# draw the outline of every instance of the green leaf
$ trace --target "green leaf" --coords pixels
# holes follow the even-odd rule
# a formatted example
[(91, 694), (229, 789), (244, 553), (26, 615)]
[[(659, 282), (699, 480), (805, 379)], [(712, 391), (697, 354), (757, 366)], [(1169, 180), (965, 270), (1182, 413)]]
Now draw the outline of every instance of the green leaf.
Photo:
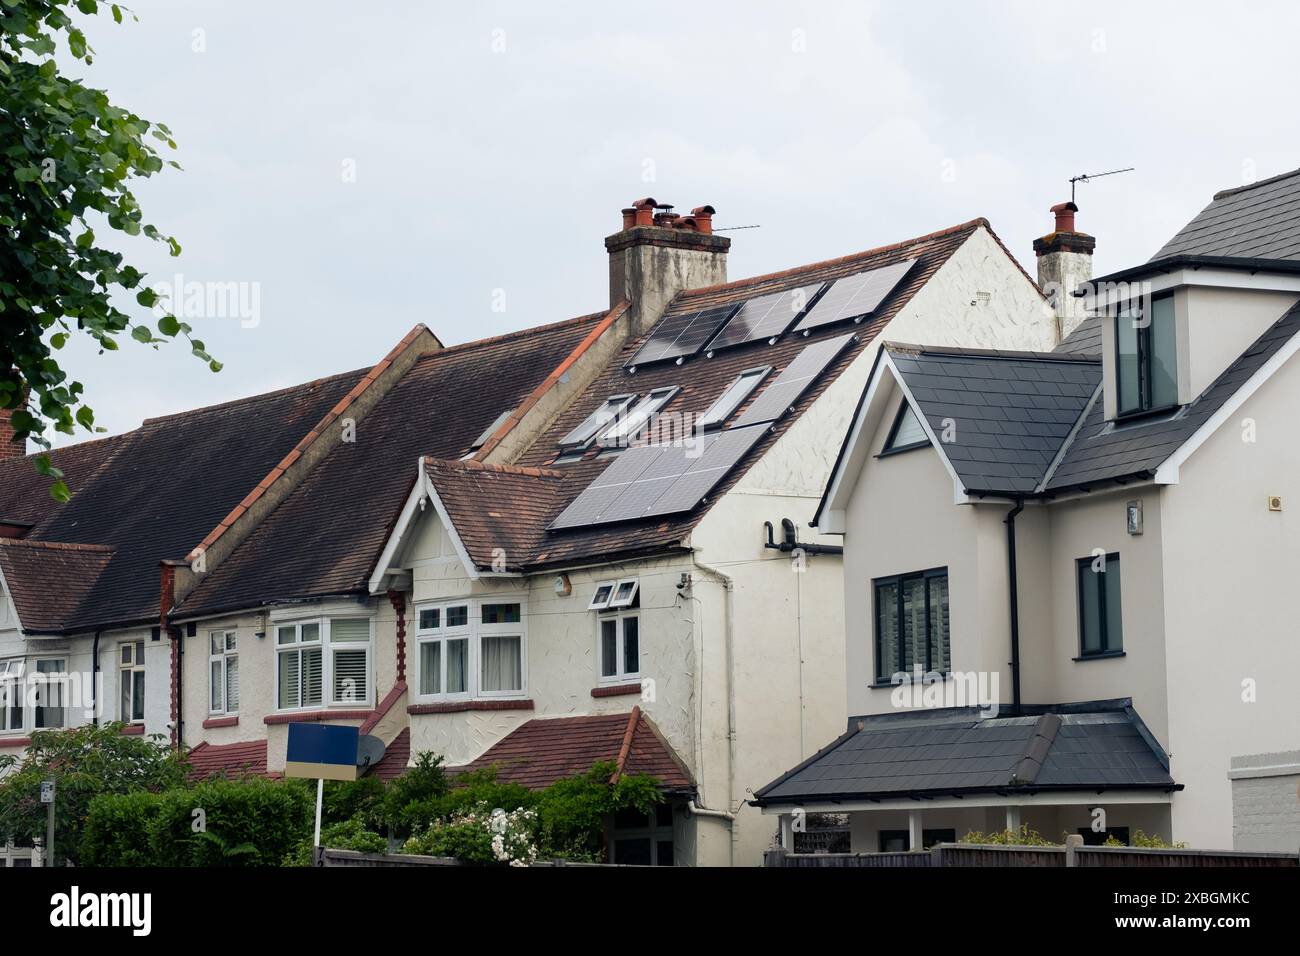
[(68, 334), (61, 332), (51, 336), (51, 347), (57, 350), (62, 349), (68, 340)]
[(145, 288), (136, 294), (137, 303), (146, 308), (151, 308), (158, 302), (158, 295), (153, 289)]
[(119, 24), (122, 23), (122, 13), (120, 7), (116, 4), (111, 4), (111, 10), (114, 21)]
[(137, 341), (148, 344), (154, 340), (151, 332), (146, 326), (140, 325), (134, 326), (131, 333), (133, 338)]
[(79, 424), (88, 429), (93, 430), (94, 424), (94, 414), (92, 409), (87, 406), (83, 405), (78, 408), (75, 417)]
[(62, 503), (67, 503), (70, 499), (70, 492), (67, 485), (62, 479), (58, 479), (51, 484), (49, 491), (51, 498)]
[(172, 337), (178, 334), (180, 330), (180, 322), (173, 316), (169, 315), (163, 317), (158, 321), (157, 326), (160, 332), (164, 335)]
[(224, 368), (223, 364), (214, 359), (209, 361), (209, 367), (213, 373), (218, 373)]
[(86, 249), (91, 247), (94, 241), (94, 233), (92, 229), (87, 228), (77, 239), (75, 245), (80, 249)]

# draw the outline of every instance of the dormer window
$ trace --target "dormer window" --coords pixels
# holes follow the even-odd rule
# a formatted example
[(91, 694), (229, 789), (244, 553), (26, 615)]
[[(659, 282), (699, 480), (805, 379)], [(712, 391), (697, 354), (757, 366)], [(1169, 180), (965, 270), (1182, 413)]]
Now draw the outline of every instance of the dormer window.
[(903, 401), (881, 454), (905, 451), (929, 445), (929, 440), (922, 424), (909, 402)]
[(1116, 320), (1117, 363), (1116, 368), (1116, 412), (1120, 417), (1176, 407), (1178, 403), (1174, 300), (1172, 294), (1128, 303), (1120, 307)]

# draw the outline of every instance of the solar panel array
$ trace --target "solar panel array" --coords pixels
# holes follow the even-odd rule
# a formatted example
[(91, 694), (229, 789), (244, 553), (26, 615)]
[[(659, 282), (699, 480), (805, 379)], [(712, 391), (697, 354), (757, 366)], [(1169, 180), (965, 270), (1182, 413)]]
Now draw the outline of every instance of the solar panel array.
[(804, 311), (826, 284), (819, 282), (811, 285), (759, 297), (745, 301), (709, 345), (710, 351), (771, 338), (782, 335)]
[(582, 527), (690, 511), (719, 483), (766, 432), (766, 428), (743, 428), (703, 436), (700, 445), (688, 446), (683, 444), (636, 446), (625, 451), (548, 526), (552, 530)]
[(649, 338), (627, 364), (627, 368), (646, 363), (694, 355), (731, 317), (740, 306), (735, 303), (666, 316), (654, 327)]
[(916, 260), (910, 259), (881, 268), (838, 279), (796, 326), (794, 331), (805, 331), (833, 323), (853, 319), (860, 319), (876, 310), (912, 267)]
[(853, 332), (814, 343), (804, 348), (770, 385), (763, 391), (734, 423), (732, 429), (774, 421), (782, 416), (856, 337)]

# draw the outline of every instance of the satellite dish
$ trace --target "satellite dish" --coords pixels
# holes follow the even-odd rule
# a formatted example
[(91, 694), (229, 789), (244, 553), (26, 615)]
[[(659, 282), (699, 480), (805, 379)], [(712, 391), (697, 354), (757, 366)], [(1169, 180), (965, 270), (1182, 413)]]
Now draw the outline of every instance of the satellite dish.
[(368, 768), (378, 763), (384, 755), (386, 747), (381, 739), (372, 735), (359, 735), (358, 740), (356, 765), (360, 768)]

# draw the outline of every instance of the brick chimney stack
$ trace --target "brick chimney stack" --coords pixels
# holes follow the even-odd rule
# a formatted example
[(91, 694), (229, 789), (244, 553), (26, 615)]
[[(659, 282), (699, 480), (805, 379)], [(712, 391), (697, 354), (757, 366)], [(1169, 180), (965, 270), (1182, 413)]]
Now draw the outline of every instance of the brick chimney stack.
[(1056, 204), (1050, 210), (1055, 216), (1054, 231), (1034, 241), (1033, 247), (1037, 260), (1038, 281), (1040, 288), (1052, 304), (1058, 320), (1058, 341), (1071, 333), (1088, 315), (1083, 299), (1072, 294), (1079, 286), (1091, 280), (1093, 274), (1092, 260), (1096, 242), (1095, 237), (1076, 231), (1075, 216), (1079, 209), (1073, 201)]
[[(24, 388), (22, 399), (13, 407), (0, 407), (0, 461), (25, 456), (26, 452), (25, 441), (18, 441), (15, 436), (15, 430), (12, 424), (12, 413), (18, 408), (24, 407), (27, 393)], [(4, 398), (0, 398), (1, 404)]]
[(610, 305), (626, 300), (630, 305), (628, 312), (634, 332), (644, 332), (663, 312), (669, 301), (681, 290), (727, 282), (726, 259), (731, 239), (713, 234), (712, 220), (715, 210), (707, 205), (696, 207), (687, 217), (674, 213), (670, 205), (658, 203), (652, 198), (642, 198), (622, 210), (622, 229), (604, 240), (609, 255)]

